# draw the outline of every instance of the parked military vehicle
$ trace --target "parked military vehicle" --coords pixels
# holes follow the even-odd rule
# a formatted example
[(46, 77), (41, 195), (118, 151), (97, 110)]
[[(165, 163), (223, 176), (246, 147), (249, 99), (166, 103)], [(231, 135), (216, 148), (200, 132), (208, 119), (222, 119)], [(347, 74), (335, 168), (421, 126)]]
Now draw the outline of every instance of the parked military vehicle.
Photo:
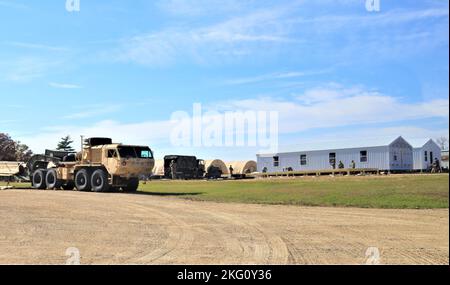
[(154, 163), (153, 153), (150, 148), (146, 146), (133, 146), (113, 143), (110, 138), (91, 138), (84, 141), (82, 152), (77, 154), (68, 152), (50, 151), (46, 151), (46, 155), (39, 155), (33, 156), (27, 164), (31, 177), (32, 187), (36, 189), (60, 189), (71, 190), (75, 188), (80, 191), (106, 192), (110, 190), (114, 190), (121, 189), (125, 192), (135, 192), (138, 188), (140, 176), (150, 176)]
[[(204, 177), (205, 171), (205, 165), (204, 161), (193, 156), (169, 155), (164, 157), (164, 178), (169, 179), (200, 179)], [(174, 169), (175, 173), (172, 173)]]
[(206, 172), (205, 177), (209, 179), (218, 179), (228, 175), (229, 171), (226, 165), (223, 161), (219, 159), (214, 159), (216, 160), (209, 160), (205, 161), (205, 166)]

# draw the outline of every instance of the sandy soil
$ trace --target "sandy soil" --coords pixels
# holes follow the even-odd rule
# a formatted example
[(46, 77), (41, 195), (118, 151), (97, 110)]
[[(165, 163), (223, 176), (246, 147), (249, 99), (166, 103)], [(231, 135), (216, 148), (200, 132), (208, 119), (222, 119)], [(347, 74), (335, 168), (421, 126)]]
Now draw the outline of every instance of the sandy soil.
[(394, 210), (256, 205), (228, 204), (189, 201), (172, 197), (165, 197), (140, 194), (107, 194), (22, 190), (18, 191), (9, 190), (0, 192), (0, 264), (66, 264), (66, 249), (74, 246), (80, 251), (82, 264), (365, 264), (367, 259), (366, 252), (369, 247), (378, 247), (381, 264), (449, 264), (449, 209), (435, 210)]

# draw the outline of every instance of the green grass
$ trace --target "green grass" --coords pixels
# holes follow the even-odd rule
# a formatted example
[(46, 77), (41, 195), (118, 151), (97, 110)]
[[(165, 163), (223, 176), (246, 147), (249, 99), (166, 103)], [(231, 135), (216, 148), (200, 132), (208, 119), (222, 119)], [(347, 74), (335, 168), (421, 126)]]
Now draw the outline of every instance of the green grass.
[[(13, 182), (8, 185), (10, 186), (12, 186), (18, 188), (29, 188), (31, 187), (30, 185), (32, 184), (28, 183), (19, 183)], [(6, 182), (0, 181), (0, 187), (5, 186), (8, 184)]]
[(351, 207), (372, 208), (448, 208), (449, 192), (449, 175), (403, 175), (384, 177), (331, 177), (240, 181), (152, 181), (140, 186), (140, 191), (151, 195), (174, 196), (185, 199), (205, 201), (294, 205)]
[[(145, 184), (141, 183), (139, 193), (157, 196), (171, 196), (186, 199), (204, 201), (268, 204), (320, 206), (353, 207), (370, 208), (448, 208), (449, 196), (449, 177), (446, 173), (441, 175), (402, 175), (355, 177), (330, 177), (286, 179), (232, 181), (150, 181)], [(11, 184), (17, 187), (29, 187), (29, 184)], [(0, 186), (6, 184), (0, 182)]]

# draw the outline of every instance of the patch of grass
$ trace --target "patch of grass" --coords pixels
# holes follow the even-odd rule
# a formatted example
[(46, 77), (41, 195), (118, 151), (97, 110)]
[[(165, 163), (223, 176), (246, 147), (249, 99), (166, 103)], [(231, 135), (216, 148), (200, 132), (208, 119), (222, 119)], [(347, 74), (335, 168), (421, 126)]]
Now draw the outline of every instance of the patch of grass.
[[(25, 183), (13, 182), (8, 185), (16, 188), (31, 188), (31, 184), (29, 183)], [(5, 182), (0, 181), (0, 187), (5, 186), (8, 184)]]
[(448, 208), (449, 188), (449, 175), (404, 175), (357, 177), (333, 177), (260, 180), (238, 181), (153, 181), (140, 185), (140, 191), (150, 195), (153, 193), (161, 195), (161, 193), (172, 194), (184, 199), (207, 201), (248, 203), (323, 206), (355, 207), (372, 208)]
[[(268, 204), (319, 206), (332, 206), (341, 207), (419, 209), (448, 208), (449, 198), (449, 174), (439, 175), (403, 175), (381, 176), (351, 177), (312, 177), (292, 179), (245, 180), (229, 181), (150, 181), (146, 184), (140, 183), (139, 194), (159, 196), (165, 197), (170, 196), (186, 199), (204, 201)], [(14, 183), (10, 185), (20, 188), (30, 188), (30, 183)], [(7, 184), (0, 182), (0, 187)]]

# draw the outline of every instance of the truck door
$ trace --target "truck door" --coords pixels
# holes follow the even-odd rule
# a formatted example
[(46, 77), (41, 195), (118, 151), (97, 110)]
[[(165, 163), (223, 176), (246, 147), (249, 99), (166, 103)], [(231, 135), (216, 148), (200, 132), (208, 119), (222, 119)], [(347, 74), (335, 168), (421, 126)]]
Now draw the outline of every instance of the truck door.
[(108, 171), (113, 172), (117, 169), (119, 165), (117, 164), (119, 163), (118, 154), (116, 149), (108, 149), (107, 152), (107, 167)]

